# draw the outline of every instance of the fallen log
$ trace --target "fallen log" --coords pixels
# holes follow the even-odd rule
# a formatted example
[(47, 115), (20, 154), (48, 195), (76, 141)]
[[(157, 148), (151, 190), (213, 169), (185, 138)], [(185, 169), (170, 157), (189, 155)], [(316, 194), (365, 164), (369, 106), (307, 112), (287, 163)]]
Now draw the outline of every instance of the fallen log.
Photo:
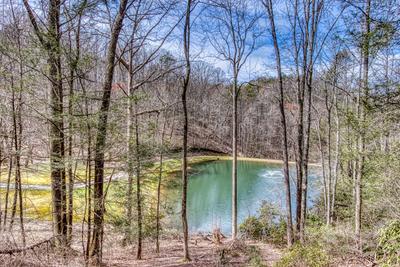
[(29, 247), (11, 249), (5, 250), (0, 250), (0, 255), (8, 254), (11, 255), (24, 252), (31, 250), (35, 250), (34, 249), (46, 244), (52, 244), (53, 240), (59, 238), (59, 236), (54, 236), (50, 238), (35, 244), (28, 246)]

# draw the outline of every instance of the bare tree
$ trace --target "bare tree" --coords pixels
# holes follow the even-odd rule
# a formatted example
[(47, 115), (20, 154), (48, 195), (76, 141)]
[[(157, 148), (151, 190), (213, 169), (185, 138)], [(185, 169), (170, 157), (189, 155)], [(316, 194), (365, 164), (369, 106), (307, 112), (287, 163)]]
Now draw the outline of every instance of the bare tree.
[(296, 222), (297, 238), (304, 243), (304, 233), (307, 205), (308, 171), (308, 167), (310, 144), (310, 138), (313, 92), (313, 75), (315, 63), (320, 53), (318, 45), (321, 46), (317, 41), (320, 24), (325, 5), (324, 0), (312, 1), (314, 0), (296, 0), (291, 4), (292, 12), (289, 16), (291, 29), (293, 52), (292, 51), (295, 71), (295, 77), (296, 99), (298, 107), (296, 125), (297, 127), (295, 153), (296, 159)]
[[(128, 149), (127, 162), (128, 181), (126, 210), (127, 212), (127, 230), (125, 240), (130, 241), (130, 231), (132, 219), (132, 207), (133, 179), (136, 173), (136, 196), (137, 224), (138, 228), (137, 237), (137, 257), (139, 260), (142, 256), (142, 204), (141, 187), (140, 166), (141, 160), (139, 138), (139, 131), (137, 103), (137, 90), (159, 79), (171, 70), (160, 71), (155, 67), (147, 73), (146, 68), (159, 56), (159, 52), (167, 39), (172, 33), (180, 19), (170, 27), (163, 27), (167, 29), (165, 32), (161, 30), (163, 24), (168, 17), (176, 3), (175, 1), (169, 1), (163, 4), (150, 1), (139, 1), (132, 4), (129, 14), (129, 18), (132, 25), (132, 29), (128, 34), (128, 39), (125, 46), (121, 49), (121, 56), (118, 60), (128, 73), (128, 89), (126, 93), (128, 105), (127, 110), (127, 145)], [(160, 42), (152, 49), (148, 49), (148, 42), (156, 40)]]
[(165, 117), (164, 119), (161, 135), (160, 153), (159, 158), (159, 170), (157, 188), (157, 196), (156, 217), (156, 252), (159, 253), (160, 251), (159, 237), (160, 233), (160, 213), (161, 193), (161, 187), (162, 183), (163, 171), (164, 148), (164, 143), (166, 127), (166, 123), (167, 119)]
[(360, 131), (357, 142), (358, 148), (357, 169), (355, 183), (355, 232), (357, 249), (361, 251), (362, 250), (361, 227), (362, 196), (362, 179), (364, 172), (365, 150), (365, 139), (366, 131), (365, 127), (366, 117), (366, 113), (368, 108), (369, 88), (369, 73), (370, 43), (371, 21), (370, 15), (371, 7), (371, 0), (366, 0), (364, 6), (364, 10), (362, 11), (364, 19), (363, 25), (363, 37), (361, 49), (362, 61), (362, 83), (360, 90), (357, 107), (358, 109), (358, 117), (362, 125)]
[(190, 55), (190, 44), (191, 22), (192, 0), (187, 0), (186, 9), (186, 17), (184, 25), (183, 38), (185, 61), (185, 76), (183, 79), (182, 91), (181, 98), (182, 102), (183, 120), (183, 132), (182, 155), (182, 206), (181, 210), (182, 226), (184, 241), (184, 261), (190, 261), (189, 248), (189, 235), (188, 231), (187, 210), (187, 198), (188, 176), (187, 164), (188, 136), (188, 122), (187, 99), (187, 91), (189, 87), (190, 77), (191, 72)]
[(104, 160), (105, 148), (107, 136), (108, 116), (110, 105), (111, 95), (111, 91), (114, 73), (117, 44), (122, 27), (128, 5), (128, 0), (120, 0), (118, 11), (111, 30), (111, 38), (108, 46), (107, 53), (106, 70), (104, 76), (104, 81), (102, 90), (103, 94), (98, 117), (94, 160), (95, 168), (94, 195), (94, 225), (92, 233), (92, 246), (90, 250), (90, 256), (94, 259), (97, 264), (100, 264), (102, 259), (102, 245), (104, 213), (104, 194), (103, 190), (104, 182)]
[(207, 37), (210, 43), (217, 53), (217, 58), (225, 61), (229, 63), (232, 74), (232, 83), (231, 87), (232, 101), (232, 238), (236, 240), (237, 234), (237, 173), (238, 141), (238, 101), (242, 84), (238, 81), (240, 72), (250, 55), (255, 51), (257, 43), (257, 39), (260, 35), (257, 25), (260, 16), (257, 11), (252, 8), (253, 1), (245, 0), (211, 0), (208, 1), (209, 11), (205, 17), (208, 22), (204, 24), (208, 27), (207, 31)]
[(67, 209), (67, 244), (70, 245), (72, 238), (73, 221), (74, 211), (73, 213), (74, 205), (73, 197), (74, 193), (75, 174), (73, 166), (74, 159), (73, 150), (74, 142), (73, 137), (75, 129), (74, 118), (74, 101), (75, 91), (80, 78), (78, 67), (81, 59), (81, 36), (82, 20), (85, 10), (87, 7), (87, 1), (84, 0), (78, 8), (76, 16), (76, 26), (75, 24), (74, 15), (71, 11), (67, 9), (66, 12), (70, 26), (70, 31), (68, 31), (68, 54), (67, 56), (69, 68), (68, 87), (69, 87), (68, 98), (68, 127), (67, 150), (67, 155), (68, 159), (67, 164), (68, 188), (68, 196), (67, 200), (68, 204)]
[(275, 23), (274, 10), (272, 0), (263, 0), (263, 4), (267, 11), (268, 16), (270, 24), (270, 28), (274, 46), (276, 66), (278, 81), (279, 92), (280, 96), (279, 101), (279, 107), (281, 119), (282, 137), (283, 135), (282, 144), (282, 151), (284, 164), (283, 168), (284, 176), (284, 180), (286, 191), (286, 197), (287, 229), (287, 245), (290, 247), (293, 243), (293, 232), (292, 219), (291, 196), (291, 192), (289, 170), (289, 149), (287, 133), (287, 125), (284, 102), (285, 98), (283, 84), (282, 69), (281, 64), (280, 47), (278, 41)]

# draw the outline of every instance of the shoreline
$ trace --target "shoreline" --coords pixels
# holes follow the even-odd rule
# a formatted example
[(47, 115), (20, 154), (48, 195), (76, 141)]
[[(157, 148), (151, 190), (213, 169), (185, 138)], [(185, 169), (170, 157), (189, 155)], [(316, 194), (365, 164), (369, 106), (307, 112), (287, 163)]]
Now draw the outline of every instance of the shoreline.
[[(213, 161), (224, 160), (232, 160), (232, 157), (227, 155), (194, 155), (188, 157), (188, 166), (190, 170), (191, 166), (189, 165), (194, 165)], [(28, 180), (29, 182), (21, 184), (24, 190), (44, 190), (46, 191), (51, 190), (51, 184), (42, 182), (34, 183), (35, 178), (31, 176)], [(181, 166), (178, 158), (165, 159), (164, 164), (172, 164), (171, 168), (164, 170), (166, 175), (169, 175), (181, 171)], [(258, 158), (242, 157), (238, 157), (237, 160), (240, 161), (259, 162), (266, 163), (279, 164), (283, 164), (283, 160), (270, 159)], [(125, 172), (120, 172), (113, 176), (115, 176), (112, 182), (119, 180), (124, 180)], [(321, 167), (321, 164), (317, 163), (310, 163), (307, 165), (314, 167)], [(6, 189), (6, 183), (0, 181), (0, 189)], [(74, 185), (77, 188), (83, 188), (85, 187), (83, 183), (78, 183)], [(289, 161), (289, 165), (295, 165), (295, 161)], [(14, 184), (10, 184), (10, 189), (14, 189)], [(179, 162), (172, 162), (176, 160)], [(155, 164), (157, 167), (157, 162)]]
[[(193, 156), (189, 157), (189, 160), (197, 160), (201, 158), (201, 157), (205, 157), (204, 161), (200, 160), (200, 162), (197, 162), (198, 163), (216, 160), (232, 160), (231, 156), (224, 155), (220, 156), (208, 156), (204, 155), (206, 156)], [(266, 163), (270, 163), (283, 164), (283, 160), (270, 159), (258, 158), (242, 157), (238, 157), (237, 160), (240, 161), (262, 162)], [(308, 163), (309, 166), (316, 167), (321, 167), (321, 164), (317, 163)], [(297, 163), (293, 161), (288, 161), (290, 165), (294, 165)], [(194, 164), (196, 164), (196, 163), (195, 161)]]

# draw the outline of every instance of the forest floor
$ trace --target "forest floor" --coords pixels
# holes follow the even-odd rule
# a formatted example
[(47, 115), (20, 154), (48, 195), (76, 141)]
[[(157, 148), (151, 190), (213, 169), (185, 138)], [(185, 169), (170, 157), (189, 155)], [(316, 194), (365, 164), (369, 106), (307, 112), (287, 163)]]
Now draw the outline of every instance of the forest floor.
[[(103, 247), (103, 266), (118, 267), (136, 266), (141, 267), (155, 267), (159, 266), (172, 267), (197, 266), (262, 266), (269, 267), (281, 259), (285, 250), (271, 244), (252, 240), (238, 240), (233, 242), (228, 238), (222, 238), (219, 244), (214, 240), (210, 234), (192, 234), (189, 242), (191, 262), (183, 262), (183, 241), (178, 233), (172, 232), (162, 236), (160, 240), (160, 254), (155, 253), (155, 241), (147, 238), (143, 243), (142, 260), (136, 260), (136, 248), (135, 244), (123, 246), (123, 236), (120, 232), (106, 226)], [(86, 239), (85, 235), (82, 236), (80, 226), (76, 224), (73, 231), (74, 236), (71, 248), (65, 254), (53, 249), (50, 243), (41, 243), (52, 237), (51, 222), (26, 220), (25, 230), (27, 241), (26, 248), (35, 244), (43, 244), (32, 249), (24, 250), (26, 254), (20, 253), (4, 254), (0, 253), (0, 266), (27, 266), (31, 267), (54, 266), (63, 266), (74, 267), (85, 266), (84, 258), (82, 250), (82, 239)], [(0, 252), (22, 248), (18, 221), (16, 221), (12, 232), (0, 231)], [(366, 258), (359, 255), (337, 255), (331, 262), (330, 266), (341, 267), (364, 267), (377, 266)]]
[[(155, 241), (147, 238), (143, 243), (142, 260), (136, 260), (136, 244), (122, 246), (123, 235), (107, 227), (104, 238), (103, 247), (103, 266), (117, 267), (134, 266), (150, 267), (155, 266), (238, 266), (271, 266), (281, 258), (281, 250), (272, 245), (256, 241), (244, 241), (240, 240), (233, 242), (228, 238), (222, 238), (221, 243), (216, 244), (211, 235), (199, 234), (191, 235), (189, 243), (192, 262), (183, 262), (183, 242), (178, 234), (169, 234), (160, 238), (160, 254), (155, 253)], [(60, 252), (52, 249), (50, 244), (45, 243), (33, 249), (28, 249), (24, 253), (0, 254), (0, 266), (28, 266), (32, 267), (51, 266), (85, 266), (82, 250), (81, 229), (77, 224), (74, 228), (75, 235), (71, 247), (64, 259)], [(27, 240), (27, 247), (37, 244), (41, 244), (44, 240), (48, 240), (52, 235), (51, 222), (27, 221), (25, 229)], [(12, 250), (22, 247), (18, 222), (16, 222), (12, 232), (0, 232), (0, 251)]]
[(144, 247), (143, 256), (142, 260), (135, 260), (136, 252), (135, 247), (129, 247), (114, 249), (106, 249), (103, 258), (105, 266), (141, 266), (145, 267), (158, 266), (172, 266), (176, 267), (189, 266), (250, 266), (253, 262), (253, 266), (271, 266), (281, 258), (281, 251), (273, 246), (268, 244), (252, 241), (237, 241), (233, 242), (227, 239), (222, 241), (219, 245), (199, 235), (193, 235), (189, 243), (191, 262), (183, 262), (183, 240), (167, 238), (160, 241), (160, 252), (158, 255), (155, 250), (155, 242), (145, 242)]

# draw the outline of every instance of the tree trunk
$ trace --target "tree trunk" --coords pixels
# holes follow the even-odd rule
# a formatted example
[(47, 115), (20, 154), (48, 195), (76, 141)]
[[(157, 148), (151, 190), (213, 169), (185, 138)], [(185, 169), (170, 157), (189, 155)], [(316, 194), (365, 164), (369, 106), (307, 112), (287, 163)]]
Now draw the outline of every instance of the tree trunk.
[(19, 87), (18, 106), (17, 115), (15, 124), (16, 128), (14, 129), (16, 134), (17, 128), (19, 133), (15, 135), (15, 148), (17, 152), (16, 155), (16, 179), (18, 178), (19, 207), (20, 225), (22, 240), (23, 247), (27, 246), (26, 245), (26, 239), (25, 235), (23, 207), (22, 190), (21, 167), (22, 140), (23, 125), (22, 118), (22, 104), (23, 106), (22, 93), (24, 88), (23, 73), (23, 58), (21, 48), (21, 41), (19, 34), (17, 40), (18, 45), (19, 67)]
[(305, 89), (307, 89), (308, 97), (308, 104), (305, 133), (303, 143), (304, 154), (302, 160), (303, 168), (301, 191), (300, 231), (299, 235), (301, 243), (305, 243), (305, 228), (307, 212), (307, 201), (308, 179), (308, 166), (310, 147), (311, 119), (312, 120), (312, 100), (313, 79), (314, 57), (314, 52), (316, 44), (316, 34), (318, 27), (322, 5), (317, 7), (317, 1), (307, 1), (307, 11), (305, 15), (306, 24), (305, 29), (305, 42), (303, 48), (303, 84), (302, 82), (303, 90), (303, 102)]
[(332, 208), (331, 209), (330, 220), (332, 224), (335, 213), (335, 202), (336, 198), (337, 184), (339, 178), (339, 174), (340, 154), (340, 141), (341, 143), (340, 134), (340, 124), (338, 112), (337, 101), (335, 96), (335, 112), (336, 132), (335, 153), (333, 174), (333, 178), (332, 199), (331, 204)]
[(364, 37), (362, 49), (362, 63), (363, 75), (362, 88), (363, 92), (361, 94), (359, 106), (359, 116), (362, 126), (361, 132), (359, 136), (358, 143), (358, 162), (356, 179), (355, 184), (355, 225), (356, 245), (358, 250), (362, 251), (361, 226), (362, 200), (362, 179), (364, 170), (365, 150), (365, 137), (366, 131), (365, 127), (367, 107), (367, 103), (369, 95), (369, 50), (370, 20), (370, 16), (371, 0), (366, 0), (366, 5), (364, 14), (365, 18), (364, 27)]
[(292, 216), (291, 195), (291, 191), (289, 169), (289, 150), (287, 132), (287, 126), (285, 110), (284, 105), (284, 96), (283, 81), (281, 63), (280, 48), (278, 42), (275, 24), (275, 20), (274, 16), (273, 5), (271, 0), (264, 0), (264, 5), (267, 10), (268, 16), (270, 22), (271, 32), (273, 40), (274, 46), (277, 75), (278, 76), (279, 90), (279, 107), (283, 139), (282, 140), (282, 152), (284, 164), (283, 167), (284, 180), (286, 192), (285, 191), (286, 203), (286, 210), (287, 232), (287, 246), (290, 247), (293, 245), (293, 233)]
[(141, 195), (141, 162), (139, 132), (139, 127), (138, 116), (135, 116), (135, 132), (136, 162), (136, 185), (137, 189), (136, 193), (137, 207), (137, 225), (138, 227), (137, 232), (137, 253), (136, 257), (139, 261), (142, 257), (142, 207), (141, 200), (142, 202)]
[(321, 118), (318, 119), (317, 128), (317, 132), (318, 142), (320, 153), (321, 163), (322, 167), (322, 171), (323, 191), (324, 203), (326, 224), (328, 225), (328, 221), (329, 221), (328, 217), (329, 211), (329, 198), (328, 193), (329, 195), (328, 182), (326, 172), (325, 154), (322, 139), (322, 130), (320, 124), (321, 126)]
[(134, 160), (133, 156), (135, 152), (134, 148), (133, 139), (134, 126), (132, 122), (134, 112), (133, 108), (134, 104), (133, 95), (133, 81), (132, 66), (133, 62), (132, 53), (133, 46), (131, 42), (130, 49), (130, 55), (128, 73), (128, 94), (127, 127), (127, 145), (128, 149), (127, 162), (128, 184), (127, 193), (127, 201), (126, 205), (127, 213), (127, 231), (125, 239), (129, 244), (131, 241), (132, 222), (133, 220), (132, 212), (133, 198), (132, 196), (133, 192), (134, 166)]
[(237, 177), (237, 144), (238, 130), (238, 126), (237, 119), (238, 121), (237, 107), (238, 95), (237, 97), (238, 91), (237, 93), (238, 88), (237, 83), (237, 77), (235, 74), (234, 80), (234, 84), (232, 90), (232, 101), (233, 99), (232, 106), (232, 239), (236, 239), (237, 235)]
[(160, 204), (161, 198), (160, 200), (161, 194), (161, 189), (163, 170), (163, 163), (164, 143), (165, 130), (166, 122), (166, 117), (163, 123), (163, 127), (161, 135), (161, 142), (159, 166), (159, 173), (157, 189), (157, 197), (156, 218), (156, 252), (159, 253), (160, 251), (159, 241), (160, 227)]
[[(87, 151), (86, 176), (85, 205), (85, 212), (84, 216), (85, 215), (87, 210), (87, 235), (85, 255), (86, 263), (89, 259), (90, 246), (91, 238), (92, 215), (92, 196), (91, 192), (92, 184), (91, 182), (92, 178), (92, 149), (91, 128), (90, 123), (88, 120), (87, 123), (88, 140)], [(89, 120), (88, 113), (88, 103), (86, 103), (86, 114), (87, 118), (85, 119)], [(84, 94), (86, 95), (85, 91)]]
[(128, 1), (126, 0), (121, 0), (119, 6), (119, 10), (111, 32), (111, 37), (107, 52), (107, 61), (103, 87), (103, 93), (100, 110), (98, 115), (97, 130), (94, 161), (95, 167), (94, 196), (94, 225), (92, 235), (93, 240), (90, 255), (94, 260), (96, 264), (100, 264), (102, 257), (102, 243), (104, 211), (103, 187), (104, 183), (104, 158), (106, 141), (107, 135), (108, 115), (111, 97), (111, 91), (115, 65), (116, 48), (120, 32), (122, 28)]
[(73, 90), (74, 82), (74, 74), (75, 72), (73, 67), (71, 65), (70, 74), (69, 87), (68, 110), (68, 125), (69, 129), (68, 134), (68, 150), (67, 148), (68, 158), (67, 170), (68, 176), (68, 203), (67, 226), (67, 245), (71, 245), (70, 244), (72, 237), (73, 211), (73, 200), (74, 178), (72, 166), (72, 152), (73, 140), (72, 136), (73, 132), (73, 102), (74, 88)]
[(13, 166), (13, 158), (11, 153), (10, 152), (9, 159), (8, 172), (7, 179), (7, 183), (5, 195), (5, 201), (4, 207), (5, 205), (4, 211), (3, 230), (5, 230), (7, 221), (8, 209), (9, 198), (10, 188), (11, 178)]
[(65, 181), (64, 152), (64, 141), (63, 106), (63, 92), (62, 81), (61, 58), (61, 48), (60, 41), (61, 37), (60, 28), (60, 16), (61, 4), (60, 0), (49, 0), (48, 23), (46, 32), (42, 32), (36, 20), (34, 13), (27, 0), (23, 0), (24, 5), (35, 33), (39, 40), (42, 46), (46, 51), (48, 55), (47, 61), (49, 66), (49, 72), (48, 74), (51, 85), (50, 90), (51, 121), (49, 138), (50, 140), (50, 162), (51, 170), (52, 192), (53, 215), (54, 227), (54, 234), (60, 237), (61, 244), (65, 245), (67, 229)]
[(186, 15), (183, 35), (184, 41), (184, 49), (186, 68), (186, 73), (184, 78), (181, 98), (182, 102), (183, 118), (183, 132), (182, 155), (182, 203), (181, 212), (182, 222), (182, 226), (184, 241), (184, 261), (190, 261), (188, 238), (189, 238), (188, 228), (187, 213), (187, 196), (188, 178), (187, 163), (188, 129), (188, 125), (187, 96), (187, 92), (189, 85), (191, 68), (190, 63), (190, 22), (191, 6), (192, 0), (187, 0)]
[[(0, 139), (0, 183), (2, 183), (2, 172), (3, 154), (3, 141), (4, 140)], [(2, 228), (2, 221), (3, 217), (2, 208), (2, 204), (1, 202), (2, 200), (0, 196), (0, 232)], [(0, 119), (0, 128), (1, 130), (3, 126), (2, 123), (2, 119)], [(1, 131), (0, 133), (1, 135)]]
[[(87, 136), (87, 144), (85, 178), (85, 201), (84, 212), (82, 220), (82, 235), (82, 246), (84, 251), (85, 263), (87, 264), (89, 263), (91, 235), (92, 215), (92, 199), (91, 195), (92, 189), (92, 136), (92, 130), (90, 114), (88, 97), (85, 85), (79, 76), (78, 79), (82, 91), (84, 102), (84, 108), (83, 112), (85, 116), (85, 120), (86, 127), (82, 134), (86, 132)], [(85, 219), (87, 223), (86, 236), (86, 244), (84, 244)]]
[(52, 183), (54, 223), (55, 229), (55, 235), (59, 235), (62, 245), (65, 245), (67, 228), (66, 223), (67, 219), (66, 214), (65, 170), (64, 163), (64, 141), (63, 104), (63, 98), (62, 75), (61, 67), (60, 24), (60, 12), (61, 2), (58, 0), (51, 0), (49, 8), (48, 35), (48, 52), (49, 76), (51, 80), (51, 91), (50, 98), (51, 114), (50, 139), (50, 158)]
[[(75, 57), (71, 58), (70, 67), (69, 91), (68, 108), (69, 127), (68, 148), (68, 185), (68, 209), (67, 224), (68, 228), (67, 233), (67, 244), (70, 245), (72, 237), (73, 213), (73, 204), (74, 180), (74, 174), (72, 168), (72, 163), (73, 135), (73, 108), (74, 90), (74, 86), (78, 65), (80, 58), (80, 35), (82, 15), (83, 11), (79, 11), (77, 28), (76, 31), (76, 38), (75, 43), (76, 53)], [(72, 48), (72, 41), (70, 38), (70, 53), (72, 57), (73, 53)]]
[(11, 78), (12, 100), (11, 104), (12, 108), (13, 134), (15, 161), (16, 166), (15, 171), (15, 190), (11, 218), (9, 226), (9, 230), (12, 230), (14, 220), (17, 209), (17, 203), (19, 204), (18, 208), (19, 210), (21, 233), (22, 237), (23, 247), (26, 245), (23, 215), (23, 210), (21, 178), (21, 148), (22, 140), (21, 142), (22, 134), (22, 90), (23, 86), (22, 75), (22, 66), (20, 64), (20, 80), (19, 95), (17, 100), (15, 94), (14, 81), (12, 76)]

